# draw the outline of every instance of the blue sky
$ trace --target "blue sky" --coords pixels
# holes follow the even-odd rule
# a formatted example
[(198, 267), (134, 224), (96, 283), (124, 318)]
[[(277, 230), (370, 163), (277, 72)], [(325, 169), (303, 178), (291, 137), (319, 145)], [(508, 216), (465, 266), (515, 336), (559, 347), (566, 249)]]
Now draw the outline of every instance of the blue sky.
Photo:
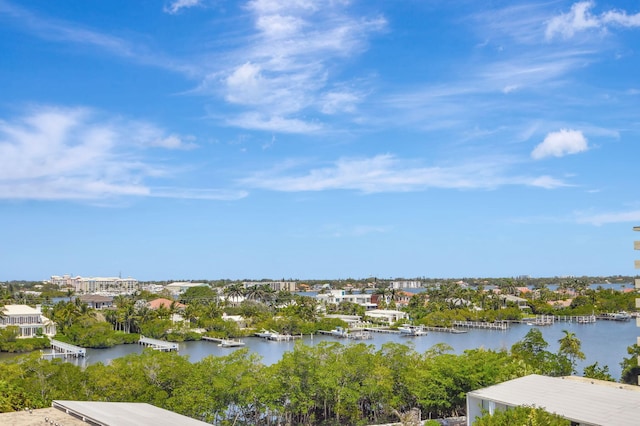
[(45, 278), (66, 273), (88, 276), (131, 276), (141, 280), (243, 278), (485, 277), (635, 274), (632, 227), (640, 224), (640, 50), (640, 6), (635, 2), (520, 2), (430, 1), (266, 0), (64, 1), (0, 1), (0, 249), (0, 280)]

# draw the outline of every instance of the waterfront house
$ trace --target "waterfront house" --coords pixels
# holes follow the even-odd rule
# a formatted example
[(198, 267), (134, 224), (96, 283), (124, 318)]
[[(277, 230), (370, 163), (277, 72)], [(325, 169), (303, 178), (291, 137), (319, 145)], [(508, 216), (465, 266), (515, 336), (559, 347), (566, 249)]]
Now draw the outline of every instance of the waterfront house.
[(372, 293), (362, 293), (358, 291), (351, 292), (343, 289), (338, 289), (336, 290), (330, 290), (325, 293), (321, 293), (316, 296), (317, 299), (327, 304), (333, 304), (337, 305), (343, 302), (348, 302), (364, 306), (366, 310), (369, 310), (377, 308), (377, 304), (372, 302)]
[(25, 305), (6, 305), (2, 307), (3, 313), (0, 317), (0, 328), (5, 328), (10, 326), (14, 326), (19, 328), (20, 333), (18, 337), (25, 338), (34, 337), (41, 334), (51, 337), (55, 336), (56, 332), (56, 327), (55, 323), (43, 315), (39, 305), (35, 308)]
[(508, 294), (504, 294), (499, 296), (502, 302), (503, 302), (503, 306), (507, 306), (508, 303), (512, 303), (516, 305), (519, 309), (523, 310), (530, 309), (529, 305), (528, 304), (528, 300), (520, 297)]
[(93, 294), (91, 295), (82, 295), (78, 297), (82, 303), (87, 303), (88, 307), (100, 310), (105, 309), (111, 308), (113, 305), (113, 297), (109, 296), (105, 296)]
[(187, 306), (183, 304), (170, 299), (163, 298), (158, 298), (147, 302), (147, 307), (152, 310), (157, 310), (162, 308), (171, 311), (171, 320), (173, 323), (180, 322), (184, 321), (184, 318), (181, 314)]
[(408, 318), (407, 313), (402, 311), (383, 309), (376, 309), (367, 311), (365, 316), (368, 317), (384, 321), (391, 325), (392, 324), (397, 322)]

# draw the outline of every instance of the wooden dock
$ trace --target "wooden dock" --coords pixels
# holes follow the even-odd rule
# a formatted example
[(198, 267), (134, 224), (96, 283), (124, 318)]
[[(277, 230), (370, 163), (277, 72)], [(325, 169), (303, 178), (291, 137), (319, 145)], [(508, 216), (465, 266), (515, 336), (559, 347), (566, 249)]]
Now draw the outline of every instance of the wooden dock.
[(427, 326), (423, 326), (423, 329), (427, 331), (436, 332), (442, 332), (456, 334), (460, 334), (467, 333), (467, 330), (462, 330), (452, 327), (441, 327)]
[(218, 346), (223, 347), (238, 347), (245, 346), (245, 342), (239, 340), (227, 339), (217, 338), (205, 336), (202, 336), (201, 339), (207, 341), (211, 341), (219, 344), (218, 345)]
[(86, 348), (84, 348), (67, 343), (52, 339), (50, 339), (51, 347), (53, 352), (49, 354), (42, 354), (42, 358), (61, 356), (65, 358), (70, 357), (86, 357)]
[(489, 322), (467, 321), (453, 321), (452, 325), (455, 327), (468, 328), (486, 329), (495, 330), (501, 330), (501, 331), (509, 329), (509, 324), (506, 322)]
[(276, 333), (266, 337), (267, 340), (280, 342), (281, 341), (288, 341), (296, 339), (300, 339), (304, 336), (300, 335), (298, 335), (282, 334)]
[(597, 316), (592, 314), (592, 315), (567, 316), (545, 315), (536, 315), (535, 317), (523, 318), (521, 322), (530, 325), (544, 326), (553, 324), (556, 322), (565, 322), (583, 324), (588, 324), (595, 323), (598, 318)]
[(138, 343), (145, 346), (145, 347), (149, 347), (153, 349), (166, 352), (173, 351), (178, 351), (179, 347), (178, 343), (171, 342), (145, 337), (141, 335)]
[(380, 333), (398, 334), (401, 332), (398, 330), (394, 330), (389, 328), (383, 327), (364, 327), (360, 328), (354, 328), (354, 330), (360, 330), (364, 331)]

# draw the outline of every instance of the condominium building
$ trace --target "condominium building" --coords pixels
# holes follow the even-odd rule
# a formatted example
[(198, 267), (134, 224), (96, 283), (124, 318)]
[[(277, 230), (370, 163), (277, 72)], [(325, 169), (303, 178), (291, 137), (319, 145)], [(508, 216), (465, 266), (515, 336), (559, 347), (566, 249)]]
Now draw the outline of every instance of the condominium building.
[(61, 276), (51, 276), (50, 283), (63, 287), (72, 287), (77, 294), (97, 293), (120, 294), (131, 294), (139, 289), (139, 284), (137, 280), (130, 277), (126, 278), (114, 277), (87, 277), (65, 275)]
[(418, 288), (422, 288), (422, 282), (418, 281), (392, 281), (390, 285), (391, 288), (396, 289)]
[(6, 328), (12, 326), (18, 327), (20, 332), (18, 337), (23, 338), (35, 337), (39, 334), (43, 334), (50, 337), (56, 336), (56, 326), (54, 322), (43, 316), (39, 306), (33, 308), (27, 305), (6, 305), (2, 307), (2, 315), (0, 315), (0, 328)]
[(270, 286), (271, 289), (275, 291), (283, 291), (296, 292), (296, 282), (276, 281), (265, 282), (263, 281), (258, 282), (244, 282), (243, 284), (244, 288), (266, 285)]

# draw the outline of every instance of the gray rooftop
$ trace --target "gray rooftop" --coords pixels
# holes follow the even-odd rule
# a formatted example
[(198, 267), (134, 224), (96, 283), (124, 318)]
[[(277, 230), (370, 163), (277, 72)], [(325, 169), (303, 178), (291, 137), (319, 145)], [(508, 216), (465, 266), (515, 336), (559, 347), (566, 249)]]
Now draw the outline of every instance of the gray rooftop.
[(90, 420), (96, 424), (107, 426), (138, 426), (143, 425), (166, 426), (173, 426), (177, 425), (186, 426), (195, 426), (206, 425), (207, 423), (160, 408), (145, 403), (111, 402), (67, 401), (57, 400), (53, 402), (53, 407), (66, 411), (70, 414)]
[(511, 406), (534, 405), (573, 421), (590, 425), (615, 425), (620, 426), (640, 424), (640, 387), (624, 385), (616, 383), (577, 377), (551, 377), (536, 375), (530, 375), (468, 393), (468, 398), (482, 399)]

